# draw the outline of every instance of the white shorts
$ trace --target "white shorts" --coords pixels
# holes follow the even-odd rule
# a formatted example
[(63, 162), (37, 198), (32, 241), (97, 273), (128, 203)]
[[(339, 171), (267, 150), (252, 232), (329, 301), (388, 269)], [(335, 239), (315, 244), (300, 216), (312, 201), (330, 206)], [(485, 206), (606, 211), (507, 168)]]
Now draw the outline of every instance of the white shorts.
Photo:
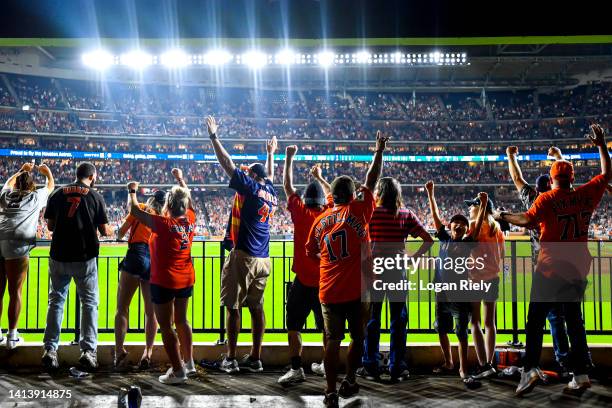
[(30, 251), (35, 247), (29, 242), (18, 240), (0, 240), (0, 259), (10, 260), (22, 258), (28, 256)]

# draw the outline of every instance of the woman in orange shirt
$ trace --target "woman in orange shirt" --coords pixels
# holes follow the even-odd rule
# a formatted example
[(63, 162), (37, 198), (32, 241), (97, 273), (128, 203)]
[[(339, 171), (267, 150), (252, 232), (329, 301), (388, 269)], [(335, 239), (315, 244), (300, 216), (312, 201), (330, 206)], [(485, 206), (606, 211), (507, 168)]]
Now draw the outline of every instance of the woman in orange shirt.
[(159, 377), (160, 382), (166, 384), (181, 384), (186, 382), (188, 376), (196, 373), (193, 357), (192, 332), (187, 316), (188, 299), (192, 296), (195, 274), (191, 256), (191, 249), (196, 226), (196, 218), (189, 191), (183, 179), (180, 170), (172, 170), (180, 185), (174, 186), (168, 194), (161, 215), (152, 215), (140, 209), (136, 194), (137, 182), (128, 183), (130, 210), (130, 214), (151, 229), (152, 233), (150, 241), (151, 265), (151, 297), (161, 330), (164, 347), (172, 366), (165, 374)]
[[(472, 305), (472, 331), (475, 348), (480, 367), (474, 377), (478, 379), (487, 378), (497, 374), (493, 364), (496, 336), (495, 316), (496, 312), (496, 303), (499, 293), (499, 273), (502, 268), (505, 251), (505, 238), (498, 223), (493, 218), (493, 202), (489, 198), (486, 208), (486, 215), (479, 234), (475, 239), (477, 243), (471, 253), (471, 257), (475, 259), (482, 259), (482, 268), (475, 267), (469, 271), (470, 280), (478, 284), (485, 283), (489, 289), (480, 291), (474, 294), (476, 300)], [(475, 199), (464, 201), (470, 207), (470, 229), (472, 229), (477, 218), (481, 200), (477, 197)], [(484, 318), (485, 336), (481, 328), (481, 304), (484, 305)]]
[[(124, 342), (128, 326), (129, 308), (132, 299), (139, 286), (143, 299), (145, 314), (145, 329), (146, 345), (138, 367), (143, 370), (149, 368), (155, 337), (158, 327), (151, 298), (149, 281), (150, 277), (150, 262), (149, 241), (151, 234), (150, 228), (140, 222), (132, 215), (128, 215), (126, 219), (118, 231), (118, 239), (121, 240), (129, 230), (128, 249), (125, 257), (119, 265), (120, 276), (117, 297), (117, 308), (115, 316), (115, 344), (113, 364), (116, 370), (126, 369), (128, 353), (124, 346)], [(146, 204), (140, 204), (141, 209), (149, 214), (160, 215), (165, 201), (166, 192), (157, 190), (154, 195), (148, 199)]]

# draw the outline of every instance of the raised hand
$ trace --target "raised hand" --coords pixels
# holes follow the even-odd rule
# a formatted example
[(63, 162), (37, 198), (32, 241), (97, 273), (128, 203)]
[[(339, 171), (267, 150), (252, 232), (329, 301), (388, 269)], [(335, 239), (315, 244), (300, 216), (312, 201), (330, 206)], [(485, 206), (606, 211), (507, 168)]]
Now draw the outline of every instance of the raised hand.
[(586, 135), (595, 146), (601, 147), (605, 146), (605, 136), (603, 128), (600, 125), (596, 124), (592, 124), (590, 127), (592, 134), (593, 135), (589, 134)]
[(48, 178), (51, 176), (51, 171), (47, 165), (46, 164), (42, 164), (38, 166), (37, 167), (38, 171), (44, 176)]
[(322, 170), (320, 166), (319, 165), (315, 165), (311, 167), (310, 171), (311, 177), (312, 175), (315, 179), (319, 179), (322, 178)]
[(297, 152), (298, 151), (298, 147), (295, 145), (291, 145), (286, 147), (286, 156), (289, 157), (293, 157)]
[(217, 133), (218, 125), (214, 117), (212, 116), (208, 116), (206, 119), (207, 128), (209, 135), (210, 136)]
[(136, 190), (138, 188), (139, 182), (133, 181), (129, 181), (127, 185), (128, 190)]
[(425, 188), (428, 193), (432, 193), (434, 190), (434, 182), (430, 180), (425, 184)]
[(172, 175), (174, 176), (176, 180), (180, 180), (183, 179), (183, 173), (181, 169), (177, 168), (173, 168), (171, 171)]
[(379, 129), (376, 134), (376, 150), (379, 151), (384, 151), (387, 143), (390, 138), (390, 137), (383, 136), (382, 132)]
[[(269, 154), (273, 154), (277, 151), (278, 147), (278, 144), (276, 136), (274, 136), (269, 140), (267, 141), (266, 145), (266, 149)], [(297, 151), (297, 146), (296, 149)]]
[(20, 171), (25, 172), (30, 172), (36, 167), (33, 163), (29, 162), (27, 162), (23, 164), (20, 170)]
[(549, 148), (547, 153), (548, 155), (557, 159), (562, 159), (562, 155), (561, 151), (558, 147), (554, 146), (553, 146)]
[(518, 147), (516, 146), (508, 146), (506, 150), (507, 157), (508, 156), (514, 156), (518, 155)]
[(479, 201), (480, 199), (481, 205), (487, 206), (486, 205), (488, 202), (488, 194), (485, 192), (479, 192), (478, 195)]

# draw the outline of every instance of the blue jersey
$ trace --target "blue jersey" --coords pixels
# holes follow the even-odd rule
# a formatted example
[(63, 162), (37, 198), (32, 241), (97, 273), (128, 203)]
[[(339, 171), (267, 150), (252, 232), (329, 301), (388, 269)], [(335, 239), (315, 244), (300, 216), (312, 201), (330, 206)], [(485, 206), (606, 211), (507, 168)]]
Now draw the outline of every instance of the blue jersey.
[(229, 187), (237, 191), (230, 217), (230, 238), (235, 249), (243, 250), (253, 257), (269, 257), (270, 221), (278, 204), (277, 196), (271, 181), (266, 179), (264, 184), (259, 183), (237, 168), (230, 181)]

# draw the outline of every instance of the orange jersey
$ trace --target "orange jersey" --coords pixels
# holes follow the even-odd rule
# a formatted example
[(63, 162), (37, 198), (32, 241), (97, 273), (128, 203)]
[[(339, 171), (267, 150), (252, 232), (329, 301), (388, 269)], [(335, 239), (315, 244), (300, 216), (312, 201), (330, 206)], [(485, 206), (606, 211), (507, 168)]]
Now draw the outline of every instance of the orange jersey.
[(320, 264), (319, 297), (321, 302), (326, 304), (341, 303), (357, 300), (361, 297), (362, 277), (362, 261), (366, 261), (369, 248), (369, 238), (368, 225), (375, 208), (375, 202), (372, 193), (367, 189), (362, 189), (364, 198), (354, 200), (344, 205), (337, 205), (328, 209), (315, 220), (310, 231), (306, 247), (306, 254), (311, 257), (320, 254)]
[(541, 249), (537, 264), (537, 271), (549, 277), (554, 275), (568, 279), (584, 279), (588, 274), (592, 260), (587, 244), (589, 227), (592, 214), (597, 207), (606, 189), (607, 181), (605, 177), (600, 174), (587, 183), (572, 190), (556, 189), (540, 194), (526, 214), (532, 223), (539, 225)]
[[(129, 237), (128, 244), (137, 243), (148, 243), (151, 235), (151, 230), (145, 225), (139, 222), (135, 217), (130, 214), (129, 213), (126, 220), (129, 226)], [(140, 210), (146, 211), (147, 206), (143, 203), (139, 203)]]
[[(306, 255), (306, 244), (310, 230), (315, 220), (323, 211), (310, 208), (306, 206), (301, 198), (296, 194), (292, 194), (288, 199), (287, 207), (294, 225), (294, 255), (292, 269), (301, 283), (305, 286), (312, 287), (318, 287), (319, 283), (319, 261)], [(328, 207), (332, 207), (333, 203), (331, 195), (328, 195)]]
[(498, 228), (494, 233), (489, 223), (483, 222), (479, 235), (475, 239), (476, 243), (470, 255), (475, 259), (479, 257), (483, 259), (483, 263), (484, 267), (482, 269), (474, 268), (470, 270), (469, 275), (471, 280), (477, 281), (481, 280), (488, 281), (492, 280), (498, 277), (501, 270), (505, 246), (505, 239), (502, 231)]
[(193, 285), (195, 281), (195, 274), (191, 256), (191, 248), (196, 226), (195, 222), (196, 218), (195, 213), (192, 209), (188, 209), (184, 217), (174, 218), (155, 215), (151, 215), (153, 222), (152, 234), (150, 242), (151, 264), (151, 283), (170, 289), (182, 289)]

